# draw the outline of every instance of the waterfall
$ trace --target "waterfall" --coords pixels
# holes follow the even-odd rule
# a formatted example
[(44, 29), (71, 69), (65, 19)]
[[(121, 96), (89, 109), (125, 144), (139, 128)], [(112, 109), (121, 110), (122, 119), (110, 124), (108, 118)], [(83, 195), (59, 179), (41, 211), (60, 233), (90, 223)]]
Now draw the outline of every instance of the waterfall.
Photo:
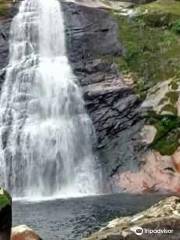
[(96, 164), (96, 160), (92, 150), (92, 143), (94, 140), (94, 130), (90, 119), (85, 110), (82, 95), (75, 76), (74, 76), (66, 55), (64, 22), (60, 3), (56, 0), (24, 0), (20, 5), (19, 12), (13, 19), (11, 27), (9, 44), (10, 48), (9, 63), (7, 67), (5, 81), (2, 88), (0, 103), (0, 183), (11, 192), (14, 197), (23, 197), (50, 196), (55, 195), (64, 196), (76, 196), (94, 194), (98, 193), (99, 189), (99, 178)]

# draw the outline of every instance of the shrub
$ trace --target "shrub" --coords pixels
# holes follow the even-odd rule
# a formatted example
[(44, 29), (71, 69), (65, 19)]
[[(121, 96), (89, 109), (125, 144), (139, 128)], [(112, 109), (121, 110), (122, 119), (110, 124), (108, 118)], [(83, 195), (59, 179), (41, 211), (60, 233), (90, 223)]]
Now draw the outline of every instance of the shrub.
[(180, 19), (176, 20), (172, 25), (172, 29), (175, 33), (180, 34)]

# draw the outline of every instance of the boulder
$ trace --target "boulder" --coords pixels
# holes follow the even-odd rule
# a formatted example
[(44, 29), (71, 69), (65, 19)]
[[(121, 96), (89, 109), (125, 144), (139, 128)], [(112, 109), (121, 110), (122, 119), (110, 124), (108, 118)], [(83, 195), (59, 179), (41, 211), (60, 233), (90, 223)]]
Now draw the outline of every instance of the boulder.
[(21, 225), (19, 226), (13, 227), (12, 230), (11, 236), (11, 240), (41, 240), (41, 239), (37, 233), (33, 230), (27, 226), (25, 225)]
[(1, 187), (0, 190), (0, 240), (10, 240), (11, 227), (12, 221), (12, 215), (11, 202), (11, 198), (9, 194), (4, 190)]
[(105, 227), (98, 232), (85, 239), (88, 240), (137, 240), (143, 239), (150, 240), (165, 240), (163, 239), (172, 240), (178, 240), (180, 235), (180, 198), (173, 196), (168, 198), (161, 201), (150, 208), (144, 211), (133, 216), (125, 217), (118, 218), (112, 221)]

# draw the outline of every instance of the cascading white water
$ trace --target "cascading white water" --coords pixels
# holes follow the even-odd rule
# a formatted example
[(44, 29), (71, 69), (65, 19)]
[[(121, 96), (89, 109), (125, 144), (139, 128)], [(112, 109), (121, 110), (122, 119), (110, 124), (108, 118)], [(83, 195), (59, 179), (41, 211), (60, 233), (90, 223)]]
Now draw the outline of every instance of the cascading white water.
[(65, 39), (63, 16), (60, 3), (56, 0), (24, 0), (20, 6), (19, 12), (15, 17), (12, 23), (10, 35), (10, 53), (9, 64), (7, 68), (6, 78), (2, 90), (0, 102), (0, 184), (6, 187), (15, 197), (34, 196), (38, 196), (64, 195), (71, 196), (95, 194), (99, 191), (99, 178), (96, 173), (95, 158), (92, 152), (92, 143), (94, 134), (91, 121), (84, 109), (84, 105), (81, 93), (66, 56)]

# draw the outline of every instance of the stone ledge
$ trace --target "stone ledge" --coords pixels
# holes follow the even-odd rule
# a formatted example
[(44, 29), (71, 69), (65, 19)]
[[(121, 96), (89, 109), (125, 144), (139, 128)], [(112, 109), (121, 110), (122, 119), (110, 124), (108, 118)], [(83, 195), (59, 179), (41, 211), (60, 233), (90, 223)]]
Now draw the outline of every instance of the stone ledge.
[[(157, 240), (165, 239), (170, 240), (178, 240), (180, 235), (180, 198), (175, 196), (167, 198), (154, 205), (148, 209), (137, 214), (133, 216), (124, 217), (118, 218), (110, 222), (107, 226), (103, 228), (98, 232), (94, 234), (85, 240), (119, 240), (123, 239), (130, 240), (139, 240), (141, 239), (152, 240), (156, 239)], [(159, 233), (147, 234), (145, 229), (150, 230), (165, 230), (170, 233)], [(136, 231), (137, 227), (143, 228), (143, 234), (139, 235), (139, 236), (133, 232)]]

